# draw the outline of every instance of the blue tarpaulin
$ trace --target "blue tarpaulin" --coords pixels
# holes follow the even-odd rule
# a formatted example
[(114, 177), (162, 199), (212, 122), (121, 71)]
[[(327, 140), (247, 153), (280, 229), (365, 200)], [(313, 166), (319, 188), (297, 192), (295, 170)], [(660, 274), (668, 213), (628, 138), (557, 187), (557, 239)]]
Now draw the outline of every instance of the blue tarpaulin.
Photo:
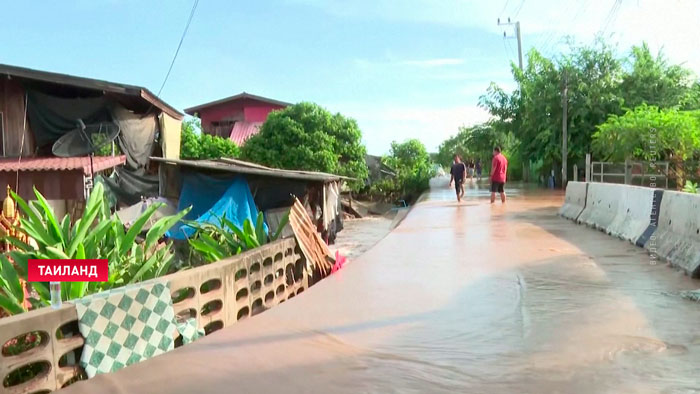
[[(208, 223), (220, 225), (220, 218), (225, 217), (241, 229), (245, 220), (250, 219), (254, 226), (258, 213), (257, 208), (247, 182), (242, 176), (226, 179), (220, 179), (198, 174), (188, 174), (183, 177), (183, 184), (179, 201), (178, 210), (192, 206), (192, 209), (185, 218), (185, 220), (193, 220), (200, 223)], [(193, 235), (196, 230), (179, 221), (168, 233), (169, 237), (175, 239), (185, 239)], [(267, 233), (267, 225), (264, 229)]]

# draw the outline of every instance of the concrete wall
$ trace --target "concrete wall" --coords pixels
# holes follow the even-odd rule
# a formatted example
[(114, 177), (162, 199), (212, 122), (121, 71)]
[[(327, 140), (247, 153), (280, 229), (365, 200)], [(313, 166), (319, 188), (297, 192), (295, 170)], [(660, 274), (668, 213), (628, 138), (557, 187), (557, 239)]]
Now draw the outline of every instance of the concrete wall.
[[(618, 211), (612, 223), (608, 226), (607, 231), (610, 234), (634, 243), (642, 236), (649, 226), (654, 199), (654, 193), (655, 189), (643, 187), (631, 186), (623, 186), (618, 206)], [(616, 190), (620, 190), (619, 186)]]
[(586, 205), (587, 183), (570, 181), (567, 185), (564, 205), (560, 208), (559, 214), (566, 218), (576, 221)]
[(589, 183), (587, 191), (586, 205), (576, 222), (582, 223), (600, 230), (607, 232), (609, 227), (613, 222), (618, 213), (625, 186), (623, 185), (596, 183)]
[[(629, 241), (647, 250), (655, 258), (667, 261), (670, 265), (680, 268), (693, 277), (700, 277), (700, 195), (694, 194), (618, 184), (588, 183), (584, 201), (582, 193), (583, 186), (580, 182), (570, 182), (567, 187), (565, 203), (559, 211), (562, 216), (601, 230), (607, 233)], [(585, 206), (576, 218), (582, 200)]]
[(667, 261), (672, 265), (682, 269), (688, 274), (694, 277), (700, 277), (700, 195), (670, 191), (664, 191), (660, 206), (657, 229), (644, 246), (648, 251)]

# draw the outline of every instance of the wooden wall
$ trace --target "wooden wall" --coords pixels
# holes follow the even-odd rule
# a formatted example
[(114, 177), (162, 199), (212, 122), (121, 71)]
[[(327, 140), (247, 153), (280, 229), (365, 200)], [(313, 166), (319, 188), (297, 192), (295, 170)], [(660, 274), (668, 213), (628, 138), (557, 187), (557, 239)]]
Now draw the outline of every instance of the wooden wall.
[[(4, 75), (0, 77), (0, 112), (2, 112), (3, 133), (0, 139), (0, 156), (12, 157), (25, 156), (31, 156), (34, 149), (33, 133), (31, 133), (28, 122), (25, 123), (25, 91), (23, 87), (19, 82)], [(24, 133), (24, 144), (22, 149), (22, 137)]]

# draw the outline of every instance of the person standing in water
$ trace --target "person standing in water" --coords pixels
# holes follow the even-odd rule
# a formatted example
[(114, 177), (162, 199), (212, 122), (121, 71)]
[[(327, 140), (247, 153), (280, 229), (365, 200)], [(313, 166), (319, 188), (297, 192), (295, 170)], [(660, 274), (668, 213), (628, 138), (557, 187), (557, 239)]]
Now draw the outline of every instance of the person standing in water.
[(490, 177), (491, 183), (491, 203), (495, 203), (495, 196), (497, 191), (500, 195), (502, 203), (506, 203), (506, 195), (504, 190), (504, 186), (506, 181), (506, 176), (508, 161), (501, 153), (500, 147), (495, 147), (493, 151), (493, 157)]
[(464, 194), (464, 190), (463, 186), (466, 179), (466, 168), (459, 155), (455, 155), (453, 164), (450, 171), (451, 177), (449, 185), (452, 186), (454, 180), (456, 194), (457, 196), (457, 201), (461, 203), (461, 199)]
[(480, 181), (482, 173), (482, 167), (480, 159), (477, 159), (476, 164), (476, 172), (478, 181)]

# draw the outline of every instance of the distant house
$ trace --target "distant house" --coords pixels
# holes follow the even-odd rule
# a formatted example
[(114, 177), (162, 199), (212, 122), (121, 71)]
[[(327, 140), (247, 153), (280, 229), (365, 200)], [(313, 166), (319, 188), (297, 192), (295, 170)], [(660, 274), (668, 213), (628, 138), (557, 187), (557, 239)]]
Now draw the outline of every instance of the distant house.
[[(92, 186), (93, 176), (114, 168), (113, 188), (121, 193), (130, 192), (136, 200), (145, 194), (159, 194), (158, 165), (150, 166), (149, 157), (154, 156), (179, 159), (180, 123), (184, 115), (160, 99), (146, 88), (0, 64), (0, 190), (5, 190), (8, 185), (25, 199), (34, 199), (33, 187), (37, 188), (46, 198), (53, 201), (59, 212), (71, 203), (82, 202)], [(55, 142), (64, 135), (78, 128), (79, 120), (89, 127), (113, 127), (119, 133), (108, 156), (97, 156), (91, 161), (89, 156), (75, 157), (57, 157), (52, 153)], [(70, 148), (82, 142), (72, 140), (63, 146)]]
[(270, 112), (284, 108), (292, 104), (284, 102), (250, 94), (244, 92), (240, 94), (193, 107), (185, 109), (185, 113), (193, 116), (197, 114), (201, 120), (203, 131), (209, 134), (230, 139), (240, 146), (244, 144), (247, 139), (256, 134)]

